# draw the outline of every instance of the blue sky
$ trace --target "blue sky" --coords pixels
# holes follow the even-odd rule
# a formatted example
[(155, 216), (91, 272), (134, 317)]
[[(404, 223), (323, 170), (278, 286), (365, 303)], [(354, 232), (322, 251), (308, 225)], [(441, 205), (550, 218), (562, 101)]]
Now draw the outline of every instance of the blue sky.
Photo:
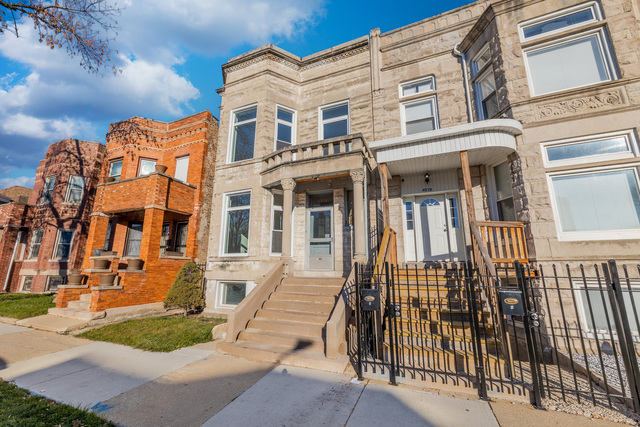
[(104, 142), (109, 123), (137, 116), (169, 121), (207, 109), (219, 118), (220, 97), (214, 91), (222, 86), (221, 65), (230, 58), (266, 43), (272, 43), (296, 55), (305, 56), (368, 34), (371, 29), (378, 28), (385, 32), (472, 2), (463, 0), (389, 2), (377, 0), (366, 1), (260, 0), (165, 0), (161, 2), (150, 0), (121, 0), (116, 3), (123, 8), (118, 21), (118, 34), (111, 46), (118, 51), (113, 64), (123, 71), (115, 77), (106, 69), (102, 76), (88, 73), (78, 66), (79, 59), (69, 57), (63, 49), (51, 50), (39, 42), (28, 22), (20, 26), (20, 39), (9, 33), (0, 34), (0, 188), (16, 185), (32, 186), (38, 161), (43, 158), (49, 144), (65, 138), (75, 138)]

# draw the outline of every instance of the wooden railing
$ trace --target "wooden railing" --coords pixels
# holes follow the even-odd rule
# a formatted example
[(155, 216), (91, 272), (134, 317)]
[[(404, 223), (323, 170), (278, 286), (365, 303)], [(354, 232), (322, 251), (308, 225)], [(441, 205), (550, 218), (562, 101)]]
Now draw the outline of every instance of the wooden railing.
[(397, 247), (396, 232), (388, 226), (386, 226), (383, 235), (378, 253), (374, 270), (374, 278), (383, 272), (384, 263), (388, 262), (392, 265), (397, 265)]
[(526, 242), (524, 231), (524, 224), (520, 222), (492, 221), (478, 221), (477, 225), (481, 238), (480, 240), (484, 243), (488, 255), (494, 264), (508, 264), (511, 266), (516, 260), (525, 264), (529, 263)]

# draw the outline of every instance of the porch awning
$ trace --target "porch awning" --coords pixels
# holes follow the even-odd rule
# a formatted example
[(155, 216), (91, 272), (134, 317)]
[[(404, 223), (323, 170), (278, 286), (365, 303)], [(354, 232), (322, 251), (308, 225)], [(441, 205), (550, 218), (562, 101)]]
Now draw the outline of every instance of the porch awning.
[(522, 134), (522, 126), (520, 122), (510, 119), (493, 119), (399, 137), (376, 141), (369, 144), (370, 148), (374, 153), (378, 163), (386, 163), (391, 175), (405, 175), (437, 170), (460, 168), (460, 151), (467, 150), (470, 166), (497, 162), (516, 150), (516, 136)]

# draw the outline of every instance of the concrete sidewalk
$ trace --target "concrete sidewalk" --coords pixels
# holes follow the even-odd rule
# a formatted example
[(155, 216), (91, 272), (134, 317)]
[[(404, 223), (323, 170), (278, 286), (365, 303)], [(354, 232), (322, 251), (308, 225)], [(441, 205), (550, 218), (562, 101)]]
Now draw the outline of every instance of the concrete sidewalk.
[(415, 387), (391, 386), (376, 380), (358, 382), (349, 375), (259, 363), (220, 354), (215, 349), (215, 343), (206, 343), (168, 353), (151, 353), (119, 345), (92, 341), (19, 327), (0, 323), (0, 376), (5, 380), (14, 380), (18, 386), (61, 402), (89, 408), (115, 423), (125, 426), (159, 426), (170, 425), (193, 426), (355, 426), (389, 425), (452, 426), (521, 426), (537, 425), (571, 427), (587, 424), (594, 427), (621, 426), (610, 422), (561, 413), (535, 410), (528, 405), (500, 402), (489, 403), (476, 400), (433, 394)]

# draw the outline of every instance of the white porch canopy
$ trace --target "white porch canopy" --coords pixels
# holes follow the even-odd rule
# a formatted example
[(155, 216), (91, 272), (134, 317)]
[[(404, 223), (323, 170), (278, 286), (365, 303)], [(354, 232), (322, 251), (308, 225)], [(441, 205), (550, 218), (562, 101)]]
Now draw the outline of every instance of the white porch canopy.
[(394, 175), (406, 175), (446, 169), (456, 169), (460, 167), (460, 151), (467, 151), (470, 166), (485, 164), (500, 160), (516, 150), (516, 136), (522, 134), (522, 124), (514, 119), (493, 119), (399, 137), (376, 141), (369, 144), (370, 149), (374, 152), (378, 163), (386, 163), (390, 173)]

